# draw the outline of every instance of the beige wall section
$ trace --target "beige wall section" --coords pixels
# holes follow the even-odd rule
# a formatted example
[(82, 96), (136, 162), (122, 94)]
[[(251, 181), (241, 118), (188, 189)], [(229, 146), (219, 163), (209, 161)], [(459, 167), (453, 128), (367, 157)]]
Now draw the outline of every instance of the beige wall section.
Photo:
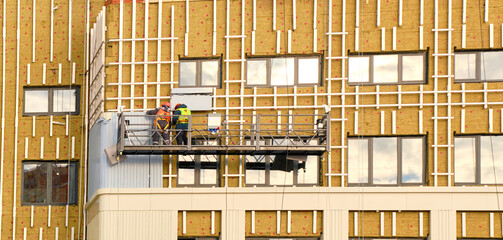
[[(396, 237), (419, 237), (419, 213), (423, 212), (423, 237), (434, 239), (456, 239), (456, 209), (465, 209), (470, 212), (477, 211), (486, 212), (496, 208), (501, 201), (493, 187), (481, 188), (461, 188), (457, 187), (439, 188), (410, 187), (401, 189), (382, 187), (356, 188), (287, 188), (283, 190), (264, 187), (250, 188), (207, 189), (203, 188), (123, 189), (118, 192), (113, 189), (100, 189), (86, 207), (88, 211), (90, 231), (97, 231), (108, 236), (97, 239), (136, 239), (131, 237), (143, 233), (146, 239), (156, 239), (151, 236), (173, 240), (179, 235), (182, 225), (179, 212), (184, 208), (187, 212), (187, 220), (196, 225), (190, 227), (191, 223), (187, 221), (187, 233), (200, 233), (198, 236), (208, 236), (207, 232), (202, 235), (202, 227), (206, 231), (209, 225), (209, 211), (215, 211), (221, 214), (221, 229), (220, 236), (222, 240), (243, 240), (247, 236), (258, 236), (273, 237), (276, 230), (276, 211), (281, 210), (280, 236), (296, 237), (307, 236), (316, 236), (309, 227), (312, 222), (309, 216), (313, 209), (318, 209), (317, 228), (324, 238), (342, 240), (351, 237), (363, 237), (354, 235), (354, 212), (358, 212), (360, 221), (358, 226), (364, 236), (380, 237), (380, 213), (384, 212), (384, 237), (392, 237), (392, 211), (376, 211), (376, 209), (396, 209)], [(288, 208), (292, 215), (291, 235), (286, 234), (287, 224), (287, 212)], [(251, 210), (255, 210), (255, 234), (251, 234)], [(153, 234), (147, 235), (143, 228), (151, 229)], [(166, 227), (151, 227), (152, 222)], [(478, 220), (474, 218), (466, 223), (472, 224)], [(497, 227), (495, 237), (499, 236)], [(191, 211), (198, 212), (191, 216)]]

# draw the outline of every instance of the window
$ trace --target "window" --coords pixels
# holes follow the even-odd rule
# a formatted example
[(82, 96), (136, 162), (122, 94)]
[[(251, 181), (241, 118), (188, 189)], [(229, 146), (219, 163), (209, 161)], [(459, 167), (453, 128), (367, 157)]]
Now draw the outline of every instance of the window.
[(357, 137), (348, 139), (348, 184), (379, 185), (420, 185), (424, 183), (425, 156), (426, 156), (424, 149), (425, 137), (371, 137), (355, 138)]
[(456, 136), (454, 139), (454, 177), (455, 183), (459, 185), (472, 184), (503, 184), (503, 135), (488, 135), (486, 136)]
[(69, 162), (40, 161), (36, 162), (32, 161), (26, 161), (22, 163), (23, 172), (22, 179), (22, 205), (64, 205), (68, 204), (73, 205), (77, 205), (78, 187), (78, 162)]
[(475, 82), (484, 81), (503, 81), (503, 68), (501, 68), (501, 63), (503, 60), (503, 51), (478, 51), (468, 52), (463, 51), (461, 52), (455, 52), (454, 59), (454, 77), (455, 81), (462, 82), (469, 82), (471, 81)]
[(287, 57), (252, 58), (247, 58), (246, 71), (246, 80), (248, 86), (262, 86), (266, 87), (275, 86), (306, 85), (315, 85), (320, 84), (321, 68), (321, 56), (291, 56)]
[(221, 63), (220, 59), (180, 59), (179, 66), (179, 87), (219, 87), (221, 75), (220, 68)]
[[(306, 161), (298, 161), (286, 159), (286, 156), (261, 155), (252, 156), (248, 155), (244, 157), (246, 161), (245, 168), (245, 185), (252, 186), (298, 185), (297, 186), (305, 185), (308, 186), (319, 185), (319, 156), (307, 156)], [(286, 141), (272, 140), (266, 140), (268, 144), (279, 145), (286, 144)], [(252, 141), (247, 141), (247, 144), (252, 144)], [(305, 144), (309, 144), (306, 141)]]
[(392, 84), (419, 84), (426, 83), (427, 75), (427, 61), (426, 52), (421, 52), (417, 53), (405, 53), (383, 54), (350, 55), (348, 61), (348, 84), (353, 85), (369, 85)]
[(77, 115), (79, 114), (80, 91), (80, 87), (50, 87), (46, 88), (32, 87), (24, 87), (24, 115), (30, 116), (35, 115), (64, 115), (68, 114)]
[[(217, 155), (178, 155), (178, 186), (187, 186), (204, 187), (219, 186), (219, 156)], [(212, 141), (208, 143), (215, 146), (217, 141)]]

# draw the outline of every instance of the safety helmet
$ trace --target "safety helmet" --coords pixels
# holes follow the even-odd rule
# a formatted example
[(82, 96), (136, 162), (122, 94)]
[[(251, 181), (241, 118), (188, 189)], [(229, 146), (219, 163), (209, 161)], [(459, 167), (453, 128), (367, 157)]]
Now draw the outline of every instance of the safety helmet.
[(171, 106), (170, 102), (166, 102), (162, 104), (162, 106), (166, 106), (170, 108), (171, 108)]
[(179, 108), (179, 107), (183, 104), (179, 103), (175, 106), (175, 110)]

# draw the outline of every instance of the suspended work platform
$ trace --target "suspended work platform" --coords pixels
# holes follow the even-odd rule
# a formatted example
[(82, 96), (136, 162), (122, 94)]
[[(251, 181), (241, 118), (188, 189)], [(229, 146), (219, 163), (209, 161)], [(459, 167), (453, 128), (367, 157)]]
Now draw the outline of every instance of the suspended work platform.
[(184, 134), (182, 130), (171, 127), (164, 129), (160, 129), (154, 125), (156, 116), (146, 116), (128, 113), (121, 113), (119, 117), (119, 127), (117, 149), (118, 155), (136, 155), (159, 154), (182, 155), (321, 155), (330, 149), (330, 125), (329, 114), (262, 115), (222, 115), (218, 114), (192, 115), (188, 116), (188, 127), (186, 131), (188, 143), (184, 145), (178, 145), (176, 140), (179, 135)]

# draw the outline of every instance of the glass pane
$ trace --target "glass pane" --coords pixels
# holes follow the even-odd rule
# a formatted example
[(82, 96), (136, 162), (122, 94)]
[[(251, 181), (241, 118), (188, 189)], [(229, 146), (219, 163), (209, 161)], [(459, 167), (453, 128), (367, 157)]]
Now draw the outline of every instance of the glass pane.
[[(287, 172), (279, 170), (271, 170), (270, 173), (270, 185), (292, 185), (293, 183), (293, 171)], [(271, 165), (274, 160), (272, 158), (271, 160)], [(273, 156), (270, 157), (273, 158)]]
[(349, 71), (349, 82), (369, 82), (369, 57), (349, 57), (348, 65)]
[(475, 149), (476, 147), (476, 143), (475, 138), (454, 138), (454, 178), (455, 182), (462, 183), (475, 183), (476, 157), (476, 153)]
[(271, 85), (273, 86), (292, 85), (294, 84), (294, 58), (273, 58), (275, 59), (271, 59)]
[(214, 86), (218, 85), (218, 79), (219, 61), (203, 61), (202, 64), (202, 86)]
[(316, 156), (308, 156), (307, 160), (306, 162), (298, 161), (298, 173), (297, 180), (298, 184), (317, 184), (318, 180), (318, 157)]
[[(245, 157), (246, 164), (245, 162), (245, 183), (253, 185), (254, 184), (265, 184), (266, 182), (265, 176), (266, 170), (265, 172), (266, 166), (266, 156), (264, 155), (257, 155), (253, 156), (247, 155)], [(246, 144), (249, 145), (255, 144), (255, 141), (246, 141)], [(260, 144), (263, 145), (265, 141), (260, 141)]]
[(26, 90), (25, 92), (24, 107), (25, 113), (47, 113), (49, 110), (49, 95), (48, 90)]
[(56, 112), (75, 112), (76, 110), (77, 92), (74, 88), (70, 90), (53, 90), (53, 111)]
[(454, 62), (455, 64), (454, 69), (455, 79), (476, 79), (476, 54), (460, 54), (456, 53), (454, 56)]
[(348, 183), (368, 183), (368, 139), (362, 139), (358, 140), (354, 139), (350, 139), (348, 142)]
[(247, 77), (247, 84), (250, 85), (265, 85), (267, 81), (267, 73), (266, 60), (247, 60), (247, 67), (246, 71)]
[(402, 139), (402, 183), (421, 183), (423, 179), (423, 139)]
[(481, 62), (482, 66), (481, 71), (481, 78), (484, 80), (503, 80), (503, 68), (501, 67), (501, 63), (503, 60), (503, 52), (482, 52), (482, 57)]
[(303, 58), (299, 58), (298, 61), (298, 69), (299, 67), (298, 74), (298, 83), (301, 84), (315, 84), (319, 83), (319, 62), (318, 58), (309, 58), (311, 59)]
[(178, 184), (185, 184), (183, 185), (190, 184), (195, 184), (195, 170), (194, 168), (195, 164), (194, 160), (194, 156), (186, 155), (187, 156), (179, 155), (178, 158), (179, 163), (178, 176)]
[(402, 80), (405, 81), (424, 81), (424, 60), (423, 56), (403, 56), (402, 59)]
[(196, 62), (186, 62), (180, 61), (179, 65), (180, 65), (179, 81), (179, 85), (182, 86), (195, 86), (196, 84), (196, 70), (197, 66)]
[[(270, 185), (293, 185), (293, 161), (289, 160), (286, 160), (286, 156), (278, 156), (270, 155)], [(273, 140), (271, 145), (288, 145), (287, 141)], [(274, 169), (283, 169), (281, 170), (272, 170)]]
[(503, 183), (503, 136), (481, 136), (481, 164), (480, 162), (481, 169), (481, 184), (488, 184)]
[(53, 163), (52, 166), (52, 203), (66, 203), (68, 198), (68, 186), (69, 186), (68, 182), (69, 178), (68, 173), (68, 164), (66, 163)]
[(373, 138), (373, 184), (397, 184), (397, 138)]
[[(201, 164), (200, 183), (203, 184), (210, 184), (214, 185), (217, 184), (217, 166), (218, 156), (216, 155), (201, 155)], [(211, 141), (209, 142), (205, 142), (204, 145), (217, 145), (217, 141)]]
[(373, 77), (374, 83), (394, 83), (398, 82), (398, 55), (375, 55), (374, 58), (374, 67), (373, 71), (374, 75)]
[(47, 165), (42, 163), (27, 163), (23, 165), (23, 203), (47, 203)]
[(245, 178), (246, 184), (265, 184), (265, 164), (266, 166), (265, 160), (265, 156), (263, 155), (259, 155), (261, 156), (246, 156), (246, 167)]

